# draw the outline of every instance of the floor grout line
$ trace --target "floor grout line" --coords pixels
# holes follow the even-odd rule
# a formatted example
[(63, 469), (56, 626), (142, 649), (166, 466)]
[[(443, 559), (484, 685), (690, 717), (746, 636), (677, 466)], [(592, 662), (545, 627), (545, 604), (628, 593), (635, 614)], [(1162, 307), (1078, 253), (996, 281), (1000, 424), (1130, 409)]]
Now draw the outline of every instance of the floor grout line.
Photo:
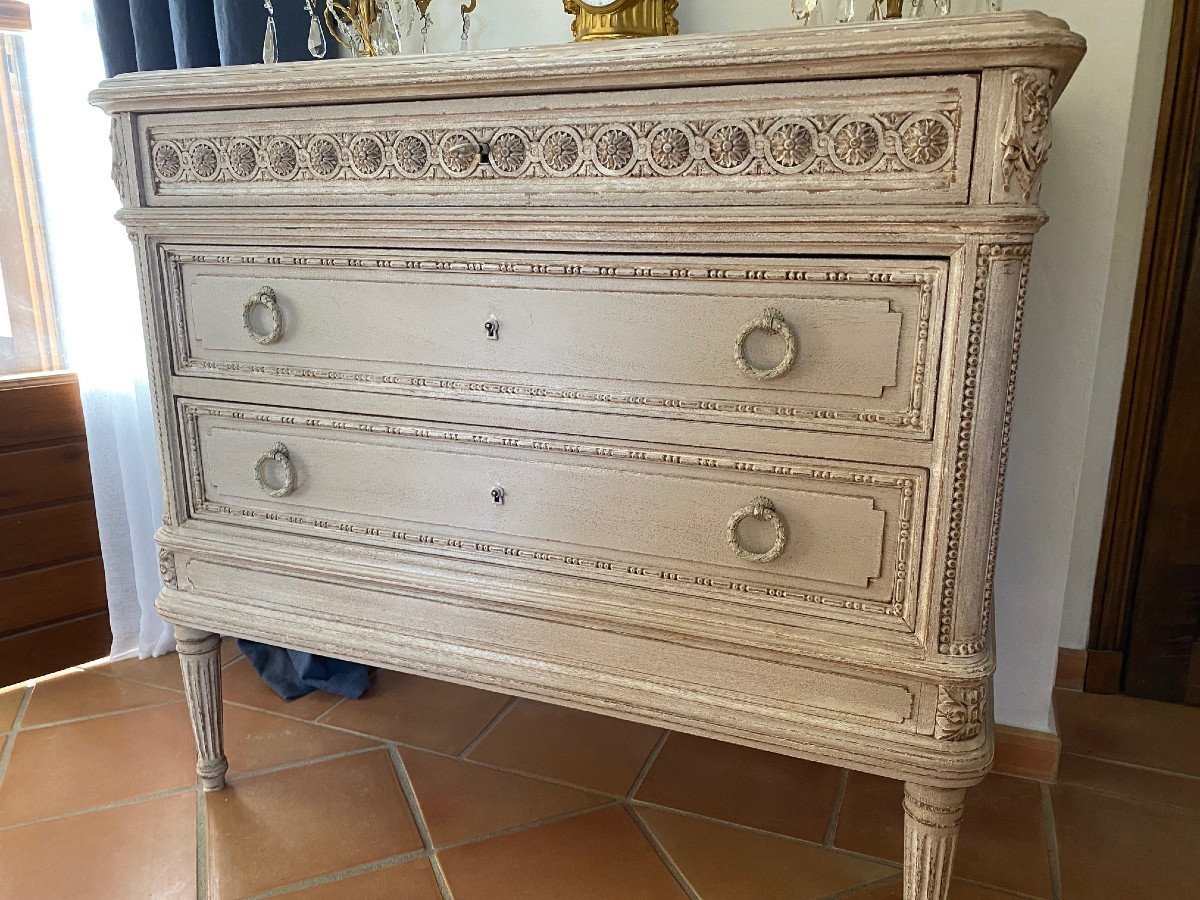
[(441, 852), (460, 848), (558, 823), (577, 817), (602, 811), (620, 805), (620, 800), (612, 799), (594, 806), (570, 811), (515, 825), (486, 834), (464, 839), (439, 846), (437, 852)]
[(174, 788), (145, 795), (58, 814), (4, 825), (0, 825), (0, 832), (16, 829), (29, 825), (33, 825), (62, 820), (84, 815), (112, 810), (130, 806), (145, 802), (157, 800), (180, 795), (194, 790), (194, 785), (189, 785), (182, 787)]
[(1195, 781), (1200, 781), (1200, 776), (1172, 770), (1153, 767), (1105, 757), (1068, 751), (1064, 749), (1061, 756), (1073, 756), (1093, 761), (1135, 770), (1185, 779)]
[(180, 694), (162, 702), (98, 713), (29, 726), (25, 726), (21, 730), (27, 733), (65, 725), (71, 725), (95, 720), (112, 716), (121, 715), (161, 708), (177, 704), (183, 704), (184, 697)]
[(321, 713), (315, 718), (311, 720), (312, 724), (321, 724), (323, 719), (351, 698), (342, 695), (334, 704)]
[(492, 731), (517, 703), (517, 697), (511, 697), (501, 709), (468, 744), (457, 756), (461, 759), (465, 759)]
[(397, 855), (324, 874), (300, 881), (290, 883), (250, 896), (247, 900), (263, 900), (314, 887), (330, 884), (416, 860), (430, 857), (430, 851), (422, 850), (405, 854)]
[(668, 870), (691, 900), (701, 900), (700, 896), (671, 856), (636, 810), (631, 805), (623, 805), (625, 809)]
[(227, 704), (296, 722), (313, 725), (373, 742), (385, 747), (393, 745), (399, 748), (433, 755), (445, 759), (458, 761), (492, 770), (521, 776), (535, 780), (605, 797), (614, 800), (625, 799), (621, 795), (536, 773), (502, 766), (472, 758), (464, 758), (455, 754), (390, 739), (373, 734), (326, 723), (318, 723), (273, 710), (269, 710), (234, 701), (224, 700)]
[(451, 900), (450, 889), (438, 859), (433, 839), (428, 827), (420, 802), (396, 744), (391, 742), (387, 747), (399, 784), (419, 833), (424, 847), (429, 853), (430, 862), (443, 900)]
[(822, 900), (846, 900), (846, 898), (852, 898), (868, 891), (902, 881), (902, 874), (893, 873), (881, 879), (852, 887), (824, 897)]
[(25, 712), (32, 695), (34, 686), (27, 681), (24, 686), (24, 690), (6, 738), (3, 748), (0, 748), (0, 785), (2, 785)]
[(641, 788), (652, 767), (657, 760), (659, 755), (671, 733), (669, 730), (664, 729), (663, 733), (656, 742), (629, 789), (624, 796), (628, 799), (632, 799)]
[(849, 777), (849, 770), (844, 768), (840, 772), (832, 810), (830, 820), (824, 837), (823, 846), (827, 848), (833, 848)]
[(362, 748), (295, 761), (261, 769), (242, 771), (229, 774), (227, 779), (229, 783), (234, 784), (246, 780), (312, 765), (379, 751), (387, 748), (381, 746)]
[(644, 807), (662, 810), (682, 816), (724, 826), (762, 836), (770, 837), (819, 849), (825, 849), (854, 858), (890, 866), (894, 868), (900, 866), (900, 861), (836, 847), (827, 848), (821, 843), (787, 834), (773, 831), (693, 812), (688, 810), (642, 800), (631, 799), (626, 801), (634, 808)]
[(429, 857), (429, 861), (434, 873), (437, 884), (443, 900), (453, 900), (453, 895), (448, 883), (446, 876), (441, 864), (440, 859), (436, 852), (432, 852)]
[(196, 874), (197, 884), (196, 895), (199, 900), (207, 900), (209, 893), (207, 881), (207, 818), (205, 792), (202, 785), (198, 783), (196, 789)]
[(183, 691), (182, 687), (178, 688), (171, 687), (151, 681), (126, 676), (103, 670), (103, 667), (87, 668), (81, 670), (113, 680), (129, 684), (135, 684), (146, 687), (150, 687), (172, 692), (182, 696)]
[(1041, 784), (1041, 794), (1044, 834), (1050, 872), (1052, 896), (1053, 900), (1062, 900), (1062, 890), (1060, 864), (1057, 840), (1056, 826), (1049, 785)]

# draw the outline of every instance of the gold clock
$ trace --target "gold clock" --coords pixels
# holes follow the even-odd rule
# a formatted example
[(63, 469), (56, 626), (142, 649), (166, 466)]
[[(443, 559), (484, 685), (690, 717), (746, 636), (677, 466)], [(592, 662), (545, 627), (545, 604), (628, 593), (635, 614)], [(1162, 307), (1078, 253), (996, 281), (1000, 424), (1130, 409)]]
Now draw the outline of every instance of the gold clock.
[(678, 23), (674, 15), (678, 7), (678, 0), (591, 0), (563, 0), (565, 11), (575, 17), (572, 27), (575, 42), (581, 41), (673, 35), (678, 33)]

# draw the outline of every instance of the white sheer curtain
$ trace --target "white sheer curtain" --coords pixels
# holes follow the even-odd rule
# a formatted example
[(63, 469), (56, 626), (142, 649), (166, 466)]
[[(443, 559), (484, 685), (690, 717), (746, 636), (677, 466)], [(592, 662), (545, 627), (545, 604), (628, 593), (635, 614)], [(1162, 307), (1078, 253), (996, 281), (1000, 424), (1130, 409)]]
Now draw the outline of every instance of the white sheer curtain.
[(160, 655), (174, 647), (169, 628), (154, 612), (154, 600), (161, 585), (153, 536), (161, 520), (162, 504), (131, 244), (112, 216), (120, 204), (110, 177), (111, 163), (107, 116), (87, 104), (87, 94), (104, 77), (91, 0), (32, 0), (33, 32), (25, 37), (35, 141), (54, 283), (69, 365), (79, 373), (113, 634), (113, 655)]

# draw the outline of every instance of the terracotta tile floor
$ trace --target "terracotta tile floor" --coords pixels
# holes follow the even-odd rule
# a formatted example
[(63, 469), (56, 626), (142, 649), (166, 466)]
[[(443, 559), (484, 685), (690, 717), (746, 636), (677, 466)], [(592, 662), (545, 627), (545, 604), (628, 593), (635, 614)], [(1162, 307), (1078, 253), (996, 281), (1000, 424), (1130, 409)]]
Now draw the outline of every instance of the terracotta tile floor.
[[(367, 698), (347, 703), (321, 693), (287, 705), (264, 688), (230, 642), (225, 649), (226, 731), (231, 768), (229, 789), (205, 796), (196, 789), (192, 741), (175, 658), (90, 665), (0, 692), (0, 898), (11, 900), (277, 896), (454, 900), (803, 900), (807, 898), (900, 899), (901, 793), (899, 783), (629, 723), (411, 676), (379, 672)], [(994, 774), (969, 794), (952, 898), (1014, 898), (1200, 898), (1200, 710), (1061, 691), (1055, 700), (1065, 748), (1059, 782), (1051, 786)]]

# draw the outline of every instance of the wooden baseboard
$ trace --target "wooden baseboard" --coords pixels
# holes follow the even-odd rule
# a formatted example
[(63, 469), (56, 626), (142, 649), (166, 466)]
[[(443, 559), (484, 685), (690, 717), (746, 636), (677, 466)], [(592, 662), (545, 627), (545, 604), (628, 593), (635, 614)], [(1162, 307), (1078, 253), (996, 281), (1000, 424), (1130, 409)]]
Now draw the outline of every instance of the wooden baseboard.
[(1088, 650), (1059, 647), (1055, 684), (1056, 688), (1080, 691), (1084, 690), (1085, 676), (1088, 658)]
[(1061, 741), (1057, 734), (1026, 729), (1013, 726), (997, 725), (995, 729), (995, 755), (993, 771), (1002, 774), (1018, 776), (1051, 783), (1056, 779), (1061, 753)]
[(1123, 651), (1088, 650), (1084, 690), (1090, 693), (1113, 694), (1120, 692), (1124, 657)]

